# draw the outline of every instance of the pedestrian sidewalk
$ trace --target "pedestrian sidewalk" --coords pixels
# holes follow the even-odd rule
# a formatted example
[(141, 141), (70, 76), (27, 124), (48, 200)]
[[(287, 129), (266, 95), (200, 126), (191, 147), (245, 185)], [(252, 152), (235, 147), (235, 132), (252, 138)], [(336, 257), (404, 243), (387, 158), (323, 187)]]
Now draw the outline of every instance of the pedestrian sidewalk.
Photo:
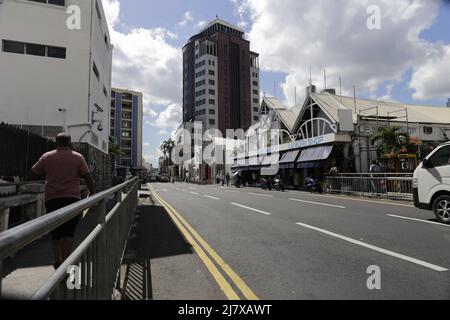
[(122, 269), (122, 286), (121, 299), (126, 300), (220, 300), (226, 298), (188, 242), (184, 238), (163, 207), (154, 201), (151, 192), (140, 192), (140, 201), (139, 208), (127, 247)]

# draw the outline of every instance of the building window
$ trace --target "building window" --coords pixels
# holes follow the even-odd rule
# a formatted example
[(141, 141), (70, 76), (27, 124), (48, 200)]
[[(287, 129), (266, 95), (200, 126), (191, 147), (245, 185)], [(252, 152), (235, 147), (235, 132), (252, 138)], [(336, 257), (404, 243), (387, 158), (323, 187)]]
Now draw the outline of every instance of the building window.
[(213, 85), (214, 87), (215, 83), (215, 80), (209, 80), (209, 85)]
[(131, 132), (129, 131), (122, 131), (122, 137), (125, 138), (130, 138), (131, 136)]
[(31, 44), (27, 44), (26, 47), (26, 54), (30, 55), (41, 56), (46, 56), (46, 47), (43, 45)]
[(122, 99), (126, 100), (130, 100), (131, 101), (133, 97), (131, 93), (123, 93), (122, 95)]
[(131, 122), (129, 121), (122, 121), (122, 127), (128, 129), (129, 129), (133, 126), (131, 126)]
[(423, 130), (424, 134), (428, 134), (429, 135), (433, 134), (433, 127), (423, 127)]
[(215, 95), (215, 90), (211, 89), (209, 89), (209, 94), (211, 95)]
[(257, 113), (258, 111), (259, 113), (259, 108), (255, 107), (254, 106), (253, 111)]
[(253, 86), (258, 86), (258, 82), (257, 81), (253, 81)]
[(253, 90), (253, 94), (258, 95), (258, 93), (259, 95), (258, 90)]
[(209, 124), (211, 125), (215, 125), (216, 122), (215, 119), (209, 119)]
[(259, 121), (259, 117), (258, 116), (254, 116), (253, 120), (254, 118), (254, 121)]
[(122, 118), (125, 119), (132, 119), (132, 113), (130, 112), (122, 112)]
[(213, 99), (209, 99), (209, 104), (211, 105), (215, 105), (215, 100)]
[(46, 57), (66, 59), (66, 48), (63, 48), (39, 44), (35, 44), (19, 42), (15, 41), (3, 40), (2, 45), (2, 51), (10, 53), (23, 54)]
[(132, 110), (132, 104), (128, 102), (123, 102), (122, 104), (122, 108), (128, 110)]
[(259, 103), (259, 99), (258, 98), (254, 98), (253, 101), (253, 102), (258, 104)]
[(25, 43), (18, 42), (12, 41), (3, 40), (3, 51), (6, 52), (12, 53), (23, 54), (25, 53)]
[(214, 109), (209, 109), (209, 114), (211, 115), (215, 115), (216, 113)]
[(100, 81), (100, 74), (98, 69), (94, 61), (93, 64), (93, 71), (98, 81), (99, 79)]
[(47, 48), (47, 56), (50, 57), (54, 58), (65, 59), (66, 57), (66, 48), (49, 46)]
[(215, 76), (215, 72), (213, 70), (209, 70), (209, 75), (214, 76)]
[(42, 3), (46, 4), (50, 4), (60, 6), (65, 6), (65, 0), (27, 0), (29, 1)]

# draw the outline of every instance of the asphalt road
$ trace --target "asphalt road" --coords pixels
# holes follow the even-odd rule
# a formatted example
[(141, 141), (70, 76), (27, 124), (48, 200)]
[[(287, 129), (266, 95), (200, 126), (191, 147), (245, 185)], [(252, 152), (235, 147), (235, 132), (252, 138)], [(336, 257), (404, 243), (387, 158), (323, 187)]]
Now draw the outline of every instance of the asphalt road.
[[(276, 192), (250, 188), (238, 189), (177, 183), (173, 184), (150, 184), (156, 194), (177, 212), (223, 261), (251, 292), (260, 299), (286, 300), (305, 299), (450, 299), (450, 230), (450, 226), (434, 223), (432, 213), (416, 209), (408, 203), (393, 202), (295, 192)], [(219, 264), (215, 263), (223, 276), (241, 298), (245, 298), (241, 288)], [(380, 277), (373, 280), (378, 273), (367, 273), (370, 266), (379, 267)], [(369, 289), (367, 283), (370, 276), (370, 283), (381, 284), (381, 289)], [(212, 276), (208, 280), (223, 288), (223, 283)], [(205, 250), (206, 254), (211, 257), (210, 250)]]

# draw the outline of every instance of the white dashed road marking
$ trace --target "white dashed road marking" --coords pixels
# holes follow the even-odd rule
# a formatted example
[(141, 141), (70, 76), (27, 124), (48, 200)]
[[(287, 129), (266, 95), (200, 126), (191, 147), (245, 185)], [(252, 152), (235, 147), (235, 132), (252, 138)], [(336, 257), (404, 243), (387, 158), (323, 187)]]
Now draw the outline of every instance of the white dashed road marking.
[(436, 271), (441, 272), (448, 271), (448, 269), (439, 266), (417, 259), (391, 251), (372, 245), (344, 236), (322, 229), (309, 225), (301, 223), (296, 224), (305, 228), (319, 232), (348, 242), (375, 251), (406, 261), (428, 268)]
[(243, 205), (236, 203), (232, 202), (234, 203), (230, 203), (235, 206), (236, 206), (249, 210), (260, 213), (267, 215), (271, 215), (272, 214), (261, 210), (260, 210), (253, 208)]

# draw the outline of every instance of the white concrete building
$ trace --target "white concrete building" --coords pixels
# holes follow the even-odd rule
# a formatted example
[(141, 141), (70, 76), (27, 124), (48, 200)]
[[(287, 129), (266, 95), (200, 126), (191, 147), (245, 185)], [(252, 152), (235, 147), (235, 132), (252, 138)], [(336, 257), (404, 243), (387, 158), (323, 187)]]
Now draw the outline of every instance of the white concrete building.
[[(112, 46), (101, 0), (0, 0), (0, 40), (1, 44), (0, 59), (0, 122), (16, 125), (43, 136), (50, 137), (65, 129), (72, 137), (73, 142), (86, 143), (103, 152), (108, 153), (108, 144), (110, 117)], [(80, 28), (77, 29), (78, 18)]]

